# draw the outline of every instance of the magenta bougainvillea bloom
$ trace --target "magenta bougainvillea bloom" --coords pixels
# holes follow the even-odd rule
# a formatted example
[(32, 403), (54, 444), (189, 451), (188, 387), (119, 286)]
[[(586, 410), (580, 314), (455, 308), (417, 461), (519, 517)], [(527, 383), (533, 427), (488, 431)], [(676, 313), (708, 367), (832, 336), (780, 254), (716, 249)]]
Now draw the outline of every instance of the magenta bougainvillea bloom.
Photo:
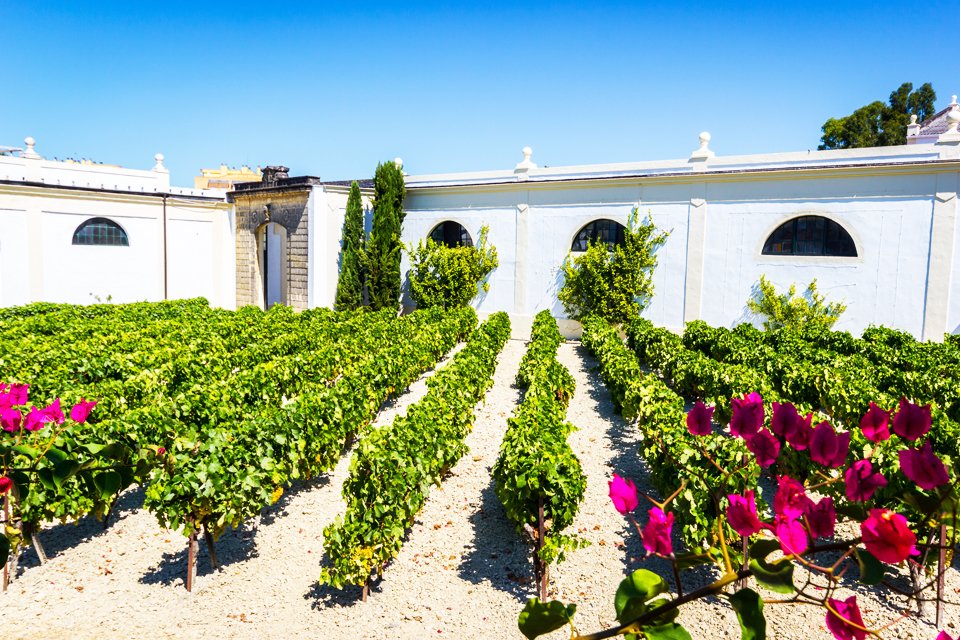
[(19, 410), (11, 408), (0, 408), (0, 424), (5, 431), (12, 432), (19, 431), (22, 419), (22, 415)]
[(730, 422), (730, 428), (732, 435), (740, 437), (747, 437), (756, 433), (763, 425), (765, 415), (762, 397), (756, 392), (752, 392), (744, 397), (731, 399), (732, 415)]
[(799, 521), (783, 517), (778, 517), (775, 522), (773, 529), (776, 536), (780, 542), (782, 551), (786, 555), (801, 555), (807, 550), (808, 544), (808, 537), (807, 532)]
[(12, 406), (21, 406), (27, 404), (28, 400), (28, 396), (29, 384), (18, 384), (14, 383), (10, 385), (9, 394), (12, 400)]
[(893, 429), (896, 434), (910, 441), (914, 441), (926, 434), (931, 429), (931, 404), (921, 406), (900, 398), (899, 409), (893, 419)]
[(774, 511), (776, 515), (791, 519), (797, 519), (807, 511), (812, 501), (806, 494), (804, 486), (799, 482), (788, 476), (780, 476), (778, 482), (778, 489), (774, 498)]
[(776, 437), (768, 429), (764, 428), (758, 431), (754, 434), (746, 438), (746, 446), (755, 456), (758, 465), (763, 468), (770, 467), (778, 458), (780, 451), (780, 444)]
[(688, 430), (691, 434), (700, 436), (712, 434), (712, 426), (711, 422), (715, 407), (708, 407), (701, 401), (697, 401), (686, 417), (686, 423)]
[(60, 399), (56, 398), (52, 403), (41, 411), (45, 418), (44, 422), (53, 422), (57, 424), (61, 424), (66, 420), (60, 405)]
[(844, 465), (848, 452), (851, 435), (848, 431), (837, 435), (830, 423), (823, 421), (815, 427), (810, 444), (810, 456), (813, 461), (830, 468), (838, 468)]
[(82, 397), (81, 400), (72, 407), (70, 414), (71, 419), (81, 424), (85, 422), (97, 403), (97, 401), (86, 401)]
[(673, 552), (671, 536), (672, 527), (674, 522), (674, 513), (664, 513), (659, 507), (652, 507), (649, 512), (649, 520), (642, 533), (643, 545), (649, 554), (656, 554), (664, 556), (672, 556)]
[(42, 429), (44, 424), (49, 421), (42, 411), (33, 406), (32, 406), (23, 423), (23, 428), (28, 431), (36, 431)]
[(823, 498), (817, 503), (811, 503), (804, 516), (811, 538), (828, 538), (833, 536), (835, 531), (836, 515), (833, 499), (828, 496)]
[(856, 600), (856, 596), (851, 596), (845, 600), (828, 599), (828, 607), (826, 617), (826, 624), (836, 640), (865, 640), (867, 632)]
[(916, 536), (909, 528), (907, 521), (903, 516), (887, 509), (871, 509), (867, 518), (861, 524), (861, 530), (862, 540), (867, 550), (882, 562), (897, 564), (912, 555), (919, 555), (919, 551), (915, 548)]
[(795, 422), (801, 419), (794, 405), (790, 402), (784, 403), (773, 402), (772, 407), (771, 428), (774, 434), (785, 438), (787, 433), (790, 430)]
[(807, 413), (806, 416), (800, 418), (792, 424), (790, 429), (786, 433), (786, 440), (795, 450), (802, 451), (808, 449), (813, 436), (812, 419), (812, 413)]
[(13, 480), (5, 476), (0, 478), (0, 494), (5, 494), (10, 491), (13, 485)]
[(747, 490), (744, 496), (733, 494), (727, 496), (729, 504), (726, 510), (727, 519), (732, 528), (741, 536), (747, 537), (761, 531), (762, 525), (757, 514), (757, 510), (755, 502), (755, 494), (753, 490)]
[(863, 416), (860, 421), (860, 426), (865, 437), (872, 442), (879, 442), (889, 439), (890, 435), (889, 425), (890, 419), (890, 414), (881, 408), (872, 401), (870, 401), (868, 410)]
[(852, 501), (860, 502), (870, 500), (877, 489), (887, 486), (887, 480), (880, 472), (873, 472), (871, 461), (867, 460), (858, 460), (845, 473), (846, 497)]
[(901, 470), (907, 478), (914, 482), (922, 489), (929, 490), (941, 486), (949, 481), (949, 475), (943, 463), (933, 451), (931, 443), (928, 439), (920, 449), (904, 449), (899, 452), (899, 458)]
[(617, 511), (624, 515), (634, 510), (638, 504), (638, 500), (637, 491), (635, 485), (631, 480), (623, 478), (614, 473), (612, 480), (608, 482), (609, 488), (609, 495)]
[(160, 446), (157, 450), (157, 455), (160, 456), (164, 455), (166, 452), (166, 451), (165, 447)]
[(960, 635), (955, 639), (953, 638), (948, 634), (944, 631), (941, 631), (938, 635), (935, 640), (960, 640)]

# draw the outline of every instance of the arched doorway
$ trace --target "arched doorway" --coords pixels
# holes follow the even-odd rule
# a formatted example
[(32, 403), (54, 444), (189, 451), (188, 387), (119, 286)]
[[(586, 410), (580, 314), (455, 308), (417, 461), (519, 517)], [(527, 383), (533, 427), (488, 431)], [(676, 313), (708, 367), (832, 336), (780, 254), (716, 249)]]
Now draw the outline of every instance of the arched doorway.
[(268, 222), (260, 227), (257, 232), (258, 259), (261, 283), (261, 306), (266, 310), (276, 304), (287, 304), (287, 298), (285, 270), (287, 263), (287, 230), (282, 226), (274, 222)]

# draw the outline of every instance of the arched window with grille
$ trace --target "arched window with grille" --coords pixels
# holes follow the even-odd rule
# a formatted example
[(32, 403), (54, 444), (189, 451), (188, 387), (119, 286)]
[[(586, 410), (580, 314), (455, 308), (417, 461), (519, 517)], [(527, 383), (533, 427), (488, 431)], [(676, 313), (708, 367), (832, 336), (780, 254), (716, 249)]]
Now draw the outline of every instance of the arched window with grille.
[(443, 244), (451, 248), (461, 246), (473, 247), (473, 241), (468, 231), (460, 224), (454, 221), (448, 220), (436, 225), (430, 233), (429, 236), (433, 241), (439, 244)]
[(622, 244), (624, 240), (625, 226), (615, 221), (607, 219), (599, 219), (591, 222), (580, 229), (574, 238), (571, 248), (573, 252), (582, 252), (586, 251), (590, 243), (601, 243), (606, 244), (608, 249), (612, 250), (614, 246)]
[(856, 246), (850, 234), (837, 222), (821, 216), (809, 215), (793, 218), (778, 226), (765, 241), (762, 251), (764, 255), (858, 257)]
[(96, 217), (87, 220), (77, 227), (73, 235), (72, 244), (77, 245), (110, 246), (130, 246), (127, 234), (118, 224), (106, 218)]

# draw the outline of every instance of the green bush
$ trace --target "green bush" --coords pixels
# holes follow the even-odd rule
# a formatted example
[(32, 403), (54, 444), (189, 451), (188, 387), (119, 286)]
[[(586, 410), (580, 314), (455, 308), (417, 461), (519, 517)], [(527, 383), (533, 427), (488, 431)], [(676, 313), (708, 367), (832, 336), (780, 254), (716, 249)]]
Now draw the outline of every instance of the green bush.
[(772, 330), (783, 328), (798, 330), (830, 329), (840, 316), (846, 309), (846, 305), (841, 302), (826, 303), (824, 296), (817, 291), (816, 280), (811, 281), (803, 295), (797, 295), (795, 284), (791, 284), (786, 294), (779, 294), (772, 283), (761, 274), (757, 292), (746, 302), (750, 311), (766, 318), (763, 324), (765, 329)]
[(476, 247), (461, 246), (450, 247), (429, 238), (418, 242), (416, 248), (410, 246), (411, 268), (409, 275), (411, 294), (418, 308), (440, 307), (444, 309), (467, 305), (477, 295), (479, 287), (488, 292), (490, 286), (485, 280), (499, 264), (496, 248), (487, 243), (489, 227), (483, 226)]
[(668, 233), (659, 231), (650, 219), (638, 224), (638, 213), (636, 207), (630, 216), (623, 243), (610, 251), (604, 243), (591, 243), (586, 252), (576, 257), (568, 256), (563, 266), (564, 282), (558, 296), (569, 317), (579, 320), (594, 314), (616, 324), (626, 323), (640, 316), (654, 292), (653, 271), (657, 264), (656, 250), (666, 241)]
[(336, 310), (341, 311), (357, 309), (363, 305), (363, 283), (364, 277), (363, 266), (365, 251), (365, 237), (361, 193), (358, 183), (353, 181), (348, 198), (342, 240), (341, 265), (338, 280), (335, 303)]

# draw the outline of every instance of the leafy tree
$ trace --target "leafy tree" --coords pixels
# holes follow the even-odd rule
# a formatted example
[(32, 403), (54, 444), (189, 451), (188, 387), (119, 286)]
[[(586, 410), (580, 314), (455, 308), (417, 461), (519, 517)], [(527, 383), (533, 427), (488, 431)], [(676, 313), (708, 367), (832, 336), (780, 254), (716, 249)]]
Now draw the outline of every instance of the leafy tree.
[(481, 230), (477, 244), (473, 247), (464, 246), (450, 247), (429, 238), (418, 242), (416, 247), (410, 247), (411, 267), (409, 275), (412, 297), (419, 308), (441, 307), (445, 309), (467, 305), (478, 293), (478, 289), (489, 290), (489, 283), (484, 281), (499, 264), (496, 248), (487, 243), (489, 228), (485, 225)]
[(909, 123), (910, 115), (917, 115), (918, 121), (922, 121), (935, 113), (934, 106), (936, 94), (930, 83), (925, 83), (914, 92), (912, 83), (904, 83), (889, 95), (889, 105), (878, 100), (856, 110), (850, 115), (840, 118), (829, 118), (822, 127), (821, 150), (899, 145), (906, 144), (906, 128)]
[(374, 179), (373, 226), (367, 247), (367, 280), (370, 306), (375, 310), (399, 307), (401, 284), (400, 262), (401, 258), (401, 239), (403, 212), (402, 206), (405, 193), (404, 179), (401, 168), (392, 161), (378, 164)]
[(348, 198), (342, 238), (341, 265), (338, 280), (335, 305), (337, 311), (357, 309), (363, 305), (364, 252), (365, 236), (361, 195), (358, 183), (353, 181)]
[(842, 302), (825, 303), (825, 297), (817, 291), (816, 278), (809, 284), (803, 295), (796, 295), (796, 284), (791, 284), (787, 293), (778, 294), (773, 284), (761, 275), (759, 285), (753, 296), (747, 302), (748, 309), (754, 313), (766, 318), (763, 323), (765, 330), (784, 328), (797, 330), (804, 329), (830, 329), (846, 309), (846, 305)]
[(652, 274), (657, 264), (656, 250), (666, 241), (668, 233), (659, 231), (650, 219), (638, 224), (638, 212), (635, 208), (628, 221), (628, 227), (625, 231), (623, 244), (615, 246), (611, 252), (604, 243), (591, 243), (586, 252), (575, 258), (568, 256), (562, 268), (565, 278), (558, 296), (566, 312), (570, 317), (578, 320), (590, 315), (597, 315), (615, 324), (626, 323), (638, 317), (649, 302), (654, 290)]

